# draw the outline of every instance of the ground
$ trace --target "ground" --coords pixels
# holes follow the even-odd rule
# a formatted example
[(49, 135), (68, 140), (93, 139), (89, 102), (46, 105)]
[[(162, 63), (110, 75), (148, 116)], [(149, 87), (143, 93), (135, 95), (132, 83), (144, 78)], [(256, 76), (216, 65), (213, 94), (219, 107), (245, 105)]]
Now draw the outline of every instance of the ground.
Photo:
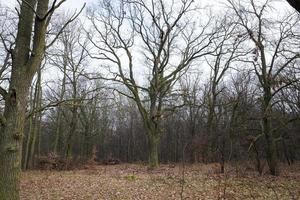
[(182, 166), (183, 165), (163, 165), (157, 169), (149, 171), (146, 166), (142, 165), (120, 164), (121, 165), (107, 166), (100, 165), (92, 166), (87, 166), (82, 169), (67, 171), (28, 171), (22, 173), (21, 190), (21, 200), (33, 200), (38, 199), (45, 200), (49, 199), (54, 200), (87, 200), (110, 199), (114, 200), (139, 199), (155, 200), (180, 199), (238, 199), (247, 200), (245, 199), (287, 200), (300, 199), (300, 163), (291, 167), (285, 166), (281, 173), (281, 177), (274, 177), (266, 174), (261, 177), (251, 169), (247, 169), (238, 164), (228, 166), (226, 174), (222, 175), (218, 173), (218, 165), (214, 164), (204, 165), (202, 164)]

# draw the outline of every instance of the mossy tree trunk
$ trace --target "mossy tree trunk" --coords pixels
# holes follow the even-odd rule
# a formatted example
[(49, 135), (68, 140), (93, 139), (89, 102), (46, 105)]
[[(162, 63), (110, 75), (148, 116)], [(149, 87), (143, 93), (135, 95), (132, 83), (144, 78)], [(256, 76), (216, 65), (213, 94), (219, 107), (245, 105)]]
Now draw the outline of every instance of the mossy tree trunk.
[(159, 152), (160, 138), (161, 136), (157, 133), (159, 132), (152, 132), (148, 134), (149, 152), (149, 168), (152, 169), (157, 168), (159, 165)]
[(4, 115), (5, 119), (5, 123), (3, 126), (3, 131), (0, 138), (0, 185), (0, 199), (6, 199), (10, 200), (19, 199), (19, 181), (21, 169), (21, 158), (22, 140), (24, 124), (25, 116), (26, 100), (30, 84), (22, 84), (22, 78), (11, 83), (11, 86), (8, 94), (6, 98), (5, 108)]
[(21, 2), (20, 7), (18, 27), (14, 49), (6, 49), (11, 53), (12, 65), (9, 89), (7, 91), (3, 88), (1, 88), (1, 94), (4, 98), (5, 102), (4, 114), (1, 121), (2, 131), (0, 134), (0, 199), (11, 200), (19, 199), (19, 187), (21, 167), (21, 158), (22, 142), (26, 108), (27, 104), (27, 99), (32, 80), (39, 68), (46, 48), (45, 41), (47, 26), (52, 15), (57, 6), (55, 4), (48, 12), (48, 6), (49, 0), (28, 0)]

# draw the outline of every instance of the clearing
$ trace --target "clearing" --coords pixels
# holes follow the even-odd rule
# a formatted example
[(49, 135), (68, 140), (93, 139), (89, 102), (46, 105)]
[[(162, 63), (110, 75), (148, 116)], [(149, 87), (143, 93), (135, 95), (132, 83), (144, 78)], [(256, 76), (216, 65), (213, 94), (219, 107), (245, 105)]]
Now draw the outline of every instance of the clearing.
[(87, 166), (83, 169), (68, 171), (28, 171), (22, 173), (21, 184), (21, 200), (47, 199), (56, 200), (85, 200), (108, 199), (116, 200), (137, 199), (160, 199), (164, 200), (169, 199), (203, 199), (207, 200), (212, 199), (269, 199), (288, 200), (299, 199), (300, 195), (300, 165), (299, 163), (290, 167), (286, 166), (283, 169), (280, 177), (275, 177), (267, 175), (261, 176), (252, 171), (246, 171), (237, 165), (228, 167), (226, 174), (222, 175), (217, 172), (217, 164), (213, 164), (205, 165), (201, 164), (193, 165), (188, 165), (184, 168), (185, 173), (183, 179), (183, 167), (179, 165), (163, 165), (155, 170), (149, 171), (146, 166), (134, 164), (123, 164), (111, 166), (98, 165), (96, 166)]

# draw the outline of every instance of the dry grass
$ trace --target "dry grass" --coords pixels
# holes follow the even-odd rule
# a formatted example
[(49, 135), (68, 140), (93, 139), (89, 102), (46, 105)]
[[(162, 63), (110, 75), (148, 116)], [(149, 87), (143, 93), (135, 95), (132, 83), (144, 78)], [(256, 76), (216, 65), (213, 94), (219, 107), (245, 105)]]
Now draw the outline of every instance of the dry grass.
[[(53, 200), (64, 199), (72, 200), (79, 199), (85, 200), (108, 199), (120, 199), (124, 200), (129, 199), (182, 199), (203, 199), (207, 200), (212, 199), (264, 199), (268, 200), (273, 199), (285, 200), (296, 199), (300, 199), (300, 164), (292, 167), (285, 167), (280, 177), (274, 177), (266, 175), (262, 176), (258, 176), (255, 172), (237, 171), (237, 167), (230, 167), (225, 175), (216, 174), (217, 168), (216, 164), (206, 165), (196, 165), (186, 166), (185, 171), (185, 181), (182, 180), (182, 169), (179, 165), (175, 166), (162, 165), (159, 169), (152, 171), (148, 171), (146, 167), (141, 165), (135, 165), (123, 164), (112, 166), (91, 166), (86, 169), (59, 172), (55, 171), (30, 171), (22, 173), (21, 190), (21, 199), (26, 200), (32, 200), (39, 199), (44, 200), (49, 199)], [(181, 197), (181, 191), (182, 185), (184, 189)]]

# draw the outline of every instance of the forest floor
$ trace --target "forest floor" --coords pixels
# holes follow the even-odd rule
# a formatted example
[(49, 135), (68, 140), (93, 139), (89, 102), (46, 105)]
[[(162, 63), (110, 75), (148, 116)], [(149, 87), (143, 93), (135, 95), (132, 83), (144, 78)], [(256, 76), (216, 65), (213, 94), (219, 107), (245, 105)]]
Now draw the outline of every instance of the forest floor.
[(183, 174), (183, 167), (179, 165), (163, 165), (157, 169), (149, 171), (146, 166), (141, 165), (125, 164), (110, 166), (99, 165), (93, 166), (86, 166), (86, 168), (69, 171), (27, 171), (22, 173), (21, 190), (21, 200), (49, 199), (54, 200), (85, 200), (108, 199), (116, 200), (137, 199), (157, 200), (178, 199), (201, 199), (205, 200), (214, 199), (245, 199), (287, 200), (300, 199), (300, 162), (290, 167), (286, 166), (281, 168), (281, 176), (277, 177), (266, 175), (260, 176), (252, 170), (244, 170), (240, 165), (232, 166), (228, 166), (225, 174), (217, 173), (218, 169), (217, 164), (202, 165), (202, 164), (185, 166)]

